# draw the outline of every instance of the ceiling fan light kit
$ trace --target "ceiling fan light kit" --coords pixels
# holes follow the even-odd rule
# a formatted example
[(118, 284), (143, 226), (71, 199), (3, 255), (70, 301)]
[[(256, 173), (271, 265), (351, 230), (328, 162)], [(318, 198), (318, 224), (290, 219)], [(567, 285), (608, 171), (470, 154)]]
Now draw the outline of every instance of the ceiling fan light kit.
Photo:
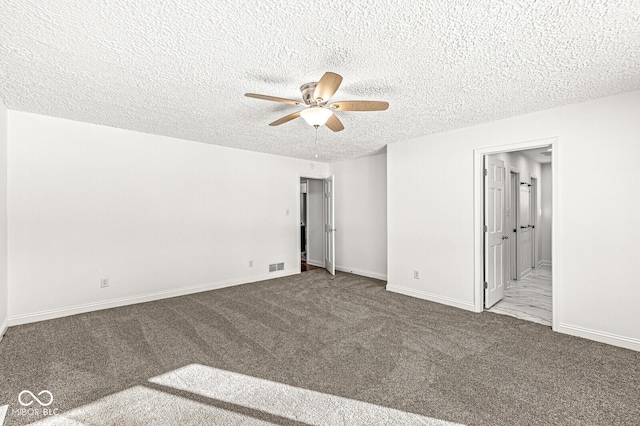
[(342, 81), (342, 77), (332, 72), (326, 72), (319, 81), (303, 84), (300, 89), (304, 104), (295, 100), (251, 93), (246, 93), (244, 96), (283, 103), (307, 106), (303, 110), (290, 114), (271, 123), (270, 126), (278, 126), (301, 116), (308, 124), (317, 128), (325, 124), (329, 129), (335, 132), (342, 131), (344, 127), (338, 118), (334, 115), (333, 111), (378, 111), (387, 110), (389, 103), (382, 101), (342, 101), (332, 104), (328, 104), (329, 99), (335, 94)]
[(301, 111), (300, 110), (300, 114), (305, 121), (310, 125), (316, 127), (324, 125), (333, 113), (330, 109), (317, 106), (313, 106), (309, 108)]

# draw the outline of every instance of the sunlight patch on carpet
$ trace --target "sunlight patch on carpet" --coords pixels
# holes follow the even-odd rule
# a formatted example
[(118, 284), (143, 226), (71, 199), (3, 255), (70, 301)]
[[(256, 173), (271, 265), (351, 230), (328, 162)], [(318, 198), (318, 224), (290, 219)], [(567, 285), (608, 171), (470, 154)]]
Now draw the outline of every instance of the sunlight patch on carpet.
[(354, 424), (379, 425), (400, 424), (441, 425), (454, 425), (458, 424), (351, 399), (292, 386), (198, 364), (191, 364), (184, 367), (150, 379), (151, 383), (169, 387), (260, 411), (284, 418), (315, 425)]
[(271, 424), (210, 405), (142, 386), (136, 386), (108, 396), (91, 403), (43, 420), (34, 424), (39, 426), (68, 425), (186, 425), (221, 424)]

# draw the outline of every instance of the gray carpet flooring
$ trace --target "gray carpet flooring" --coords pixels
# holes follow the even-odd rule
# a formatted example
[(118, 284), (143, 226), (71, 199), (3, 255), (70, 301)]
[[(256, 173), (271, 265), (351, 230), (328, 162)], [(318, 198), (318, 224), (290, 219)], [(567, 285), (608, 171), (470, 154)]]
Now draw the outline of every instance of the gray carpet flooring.
[[(467, 424), (509, 425), (564, 424), (631, 425), (640, 423), (640, 353), (552, 332), (549, 327), (490, 312), (477, 314), (385, 291), (384, 282), (345, 273), (332, 276), (321, 269), (298, 275), (170, 299), (89, 313), (10, 328), (0, 346), (0, 406), (9, 404), (5, 424), (199, 424)], [(23, 394), (23, 402), (33, 402), (21, 412), (17, 399), (22, 390), (29, 390), (47, 404), (48, 394), (38, 395), (43, 389), (51, 392), (54, 401), (44, 408), (28, 394)]]

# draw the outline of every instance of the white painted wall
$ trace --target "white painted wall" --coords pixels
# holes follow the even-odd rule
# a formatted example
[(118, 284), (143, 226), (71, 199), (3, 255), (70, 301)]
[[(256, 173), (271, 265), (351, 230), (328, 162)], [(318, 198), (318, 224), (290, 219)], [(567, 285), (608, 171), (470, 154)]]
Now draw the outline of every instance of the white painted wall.
[(308, 216), (307, 233), (308, 237), (307, 246), (307, 263), (324, 267), (324, 238), (323, 199), (323, 181), (316, 179), (308, 179), (308, 187), (307, 200)]
[[(535, 161), (523, 154), (517, 151), (513, 152), (494, 154), (489, 156), (496, 158), (505, 162), (505, 168), (506, 172), (505, 183), (509, 192), (511, 168), (516, 169), (520, 174), (520, 182), (532, 183), (532, 178), (538, 178), (537, 202), (538, 210), (536, 221), (538, 225), (535, 233), (530, 229), (517, 229), (518, 235), (518, 240), (519, 252), (518, 260), (521, 264), (521, 271), (528, 273), (531, 271), (532, 257), (534, 254), (536, 265), (540, 258), (541, 248), (541, 216), (540, 212), (541, 200), (541, 191), (540, 187), (541, 171), (541, 163)], [(520, 193), (521, 201), (524, 196), (529, 197), (530, 187), (522, 186), (518, 187)], [(532, 253), (531, 248), (531, 236), (535, 234), (536, 242), (536, 253)], [(509, 230), (510, 239), (507, 244), (511, 244), (513, 240), (511, 230)], [(516, 214), (510, 211), (507, 204), (507, 215)], [(531, 220), (529, 224), (534, 224)], [(506, 197), (504, 202), (507, 203)]]
[[(557, 227), (552, 230), (558, 245), (554, 249), (553, 265), (558, 292), (555, 330), (640, 350), (640, 310), (637, 305), (640, 294), (635, 268), (640, 255), (640, 227), (627, 225), (636, 222), (640, 201), (640, 191), (630, 191), (629, 183), (640, 181), (640, 90), (612, 96), (388, 145), (388, 288), (470, 310), (475, 308), (474, 265), (474, 197), (481, 195), (474, 193), (474, 150), (525, 141), (558, 137), (557, 147), (553, 154), (559, 170), (557, 178)], [(413, 279), (413, 269), (421, 270), (421, 280)]]
[(335, 207), (336, 269), (385, 280), (387, 276), (387, 195), (386, 187), (387, 165), (387, 154), (379, 154), (330, 164), (331, 173), (335, 175)]
[[(9, 316), (11, 325), (88, 310), (274, 277), (299, 272), (299, 176), (311, 169), (308, 161), (233, 149), (20, 112), (10, 111), (8, 139), (9, 298)], [(285, 271), (268, 274), (268, 263), (285, 262)], [(328, 164), (315, 163), (314, 173), (328, 174)], [(105, 289), (100, 288), (100, 278), (109, 278), (111, 284)], [(248, 268), (249, 260), (254, 260), (254, 268)]]
[(8, 253), (7, 246), (7, 142), (8, 120), (8, 112), (2, 100), (0, 100), (0, 341), (5, 332), (8, 324), (8, 294), (7, 261)]
[(542, 179), (541, 182), (541, 223), (542, 227), (541, 232), (541, 261), (545, 264), (551, 264), (552, 254), (551, 246), (552, 248), (551, 239), (552, 231), (551, 222), (552, 218), (551, 214), (552, 210), (552, 168), (550, 163), (544, 163), (541, 168)]

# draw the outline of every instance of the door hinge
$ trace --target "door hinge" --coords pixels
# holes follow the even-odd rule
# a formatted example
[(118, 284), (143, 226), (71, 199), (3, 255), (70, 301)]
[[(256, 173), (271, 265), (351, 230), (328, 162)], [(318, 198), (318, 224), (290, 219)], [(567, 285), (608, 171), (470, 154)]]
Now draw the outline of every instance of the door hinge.
[(488, 174), (488, 170), (486, 169), (484, 169), (484, 176), (487, 176)]
[(484, 282), (484, 289), (488, 289), (488, 283), (486, 282)]
[(488, 226), (486, 225), (484, 225), (484, 229), (483, 227), (484, 232), (488, 232)]

